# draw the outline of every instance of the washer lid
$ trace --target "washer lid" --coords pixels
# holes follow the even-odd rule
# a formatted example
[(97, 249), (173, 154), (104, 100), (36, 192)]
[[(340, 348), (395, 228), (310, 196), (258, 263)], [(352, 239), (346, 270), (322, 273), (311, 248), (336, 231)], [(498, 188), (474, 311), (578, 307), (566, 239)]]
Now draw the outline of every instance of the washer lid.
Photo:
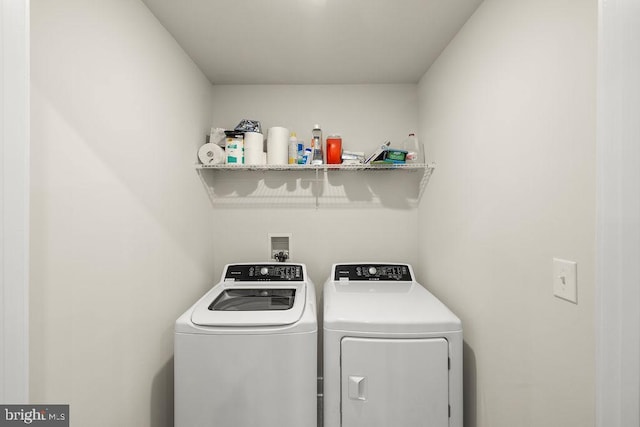
[(270, 326), (287, 325), (295, 323), (302, 317), (306, 298), (306, 287), (305, 282), (289, 283), (262, 283), (235, 285), (231, 282), (225, 282), (216, 286), (197, 303), (193, 310), (191, 319), (194, 324), (202, 326)]
[(236, 289), (224, 289), (209, 306), (209, 310), (216, 311), (260, 311), (283, 310), (288, 310), (292, 308), (295, 301), (296, 289), (250, 288)]
[(373, 281), (359, 282), (327, 281), (324, 290), (324, 328), (330, 330), (407, 334), (458, 331), (462, 331), (461, 322), (447, 307), (428, 291), (416, 282), (377, 282)]

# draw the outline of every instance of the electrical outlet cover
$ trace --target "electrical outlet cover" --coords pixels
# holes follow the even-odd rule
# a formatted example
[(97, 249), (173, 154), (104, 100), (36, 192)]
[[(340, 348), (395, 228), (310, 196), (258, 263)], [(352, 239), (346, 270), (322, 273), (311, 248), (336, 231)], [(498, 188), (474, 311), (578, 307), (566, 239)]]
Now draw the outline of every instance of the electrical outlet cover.
[(557, 297), (573, 303), (577, 304), (577, 263), (572, 261), (555, 258), (553, 260), (553, 287), (554, 295)]

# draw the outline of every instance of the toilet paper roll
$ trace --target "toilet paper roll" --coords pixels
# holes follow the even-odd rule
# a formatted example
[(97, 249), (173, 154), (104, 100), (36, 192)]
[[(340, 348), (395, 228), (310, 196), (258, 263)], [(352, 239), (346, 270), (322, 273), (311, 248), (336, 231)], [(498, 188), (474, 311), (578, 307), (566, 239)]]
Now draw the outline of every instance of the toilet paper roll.
[(264, 164), (263, 147), (264, 143), (264, 139), (262, 133), (252, 132), (246, 132), (244, 135), (244, 148), (245, 164), (250, 165), (260, 165)]
[(222, 147), (214, 143), (209, 143), (202, 145), (198, 151), (198, 157), (202, 164), (208, 165), (213, 164), (221, 164), (225, 163), (225, 153)]
[(289, 129), (282, 127), (272, 127), (268, 129), (267, 144), (267, 165), (288, 165), (288, 149)]

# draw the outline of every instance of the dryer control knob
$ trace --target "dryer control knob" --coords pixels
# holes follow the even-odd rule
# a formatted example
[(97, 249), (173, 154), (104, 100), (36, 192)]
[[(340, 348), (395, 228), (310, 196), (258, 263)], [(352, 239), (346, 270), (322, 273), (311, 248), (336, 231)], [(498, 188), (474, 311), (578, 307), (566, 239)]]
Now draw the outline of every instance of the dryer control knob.
[(268, 273), (268, 268), (266, 267), (262, 267), (260, 270), (260, 274), (263, 275), (267, 275)]
[(370, 275), (374, 275), (378, 272), (377, 271), (376, 267), (370, 266), (372, 267), (369, 267), (368, 271)]

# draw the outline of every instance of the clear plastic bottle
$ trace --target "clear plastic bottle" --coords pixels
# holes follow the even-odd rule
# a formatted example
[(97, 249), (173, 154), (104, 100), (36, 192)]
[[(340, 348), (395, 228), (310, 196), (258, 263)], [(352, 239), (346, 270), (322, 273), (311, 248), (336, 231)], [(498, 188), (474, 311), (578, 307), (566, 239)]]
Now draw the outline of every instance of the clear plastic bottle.
[(313, 153), (311, 165), (312, 164), (316, 165), (325, 163), (323, 146), (322, 130), (318, 124), (315, 124), (312, 133), (312, 147)]
[(410, 133), (408, 137), (403, 141), (403, 149), (407, 152), (406, 163), (413, 164), (424, 163), (425, 159), (423, 149), (414, 133)]

